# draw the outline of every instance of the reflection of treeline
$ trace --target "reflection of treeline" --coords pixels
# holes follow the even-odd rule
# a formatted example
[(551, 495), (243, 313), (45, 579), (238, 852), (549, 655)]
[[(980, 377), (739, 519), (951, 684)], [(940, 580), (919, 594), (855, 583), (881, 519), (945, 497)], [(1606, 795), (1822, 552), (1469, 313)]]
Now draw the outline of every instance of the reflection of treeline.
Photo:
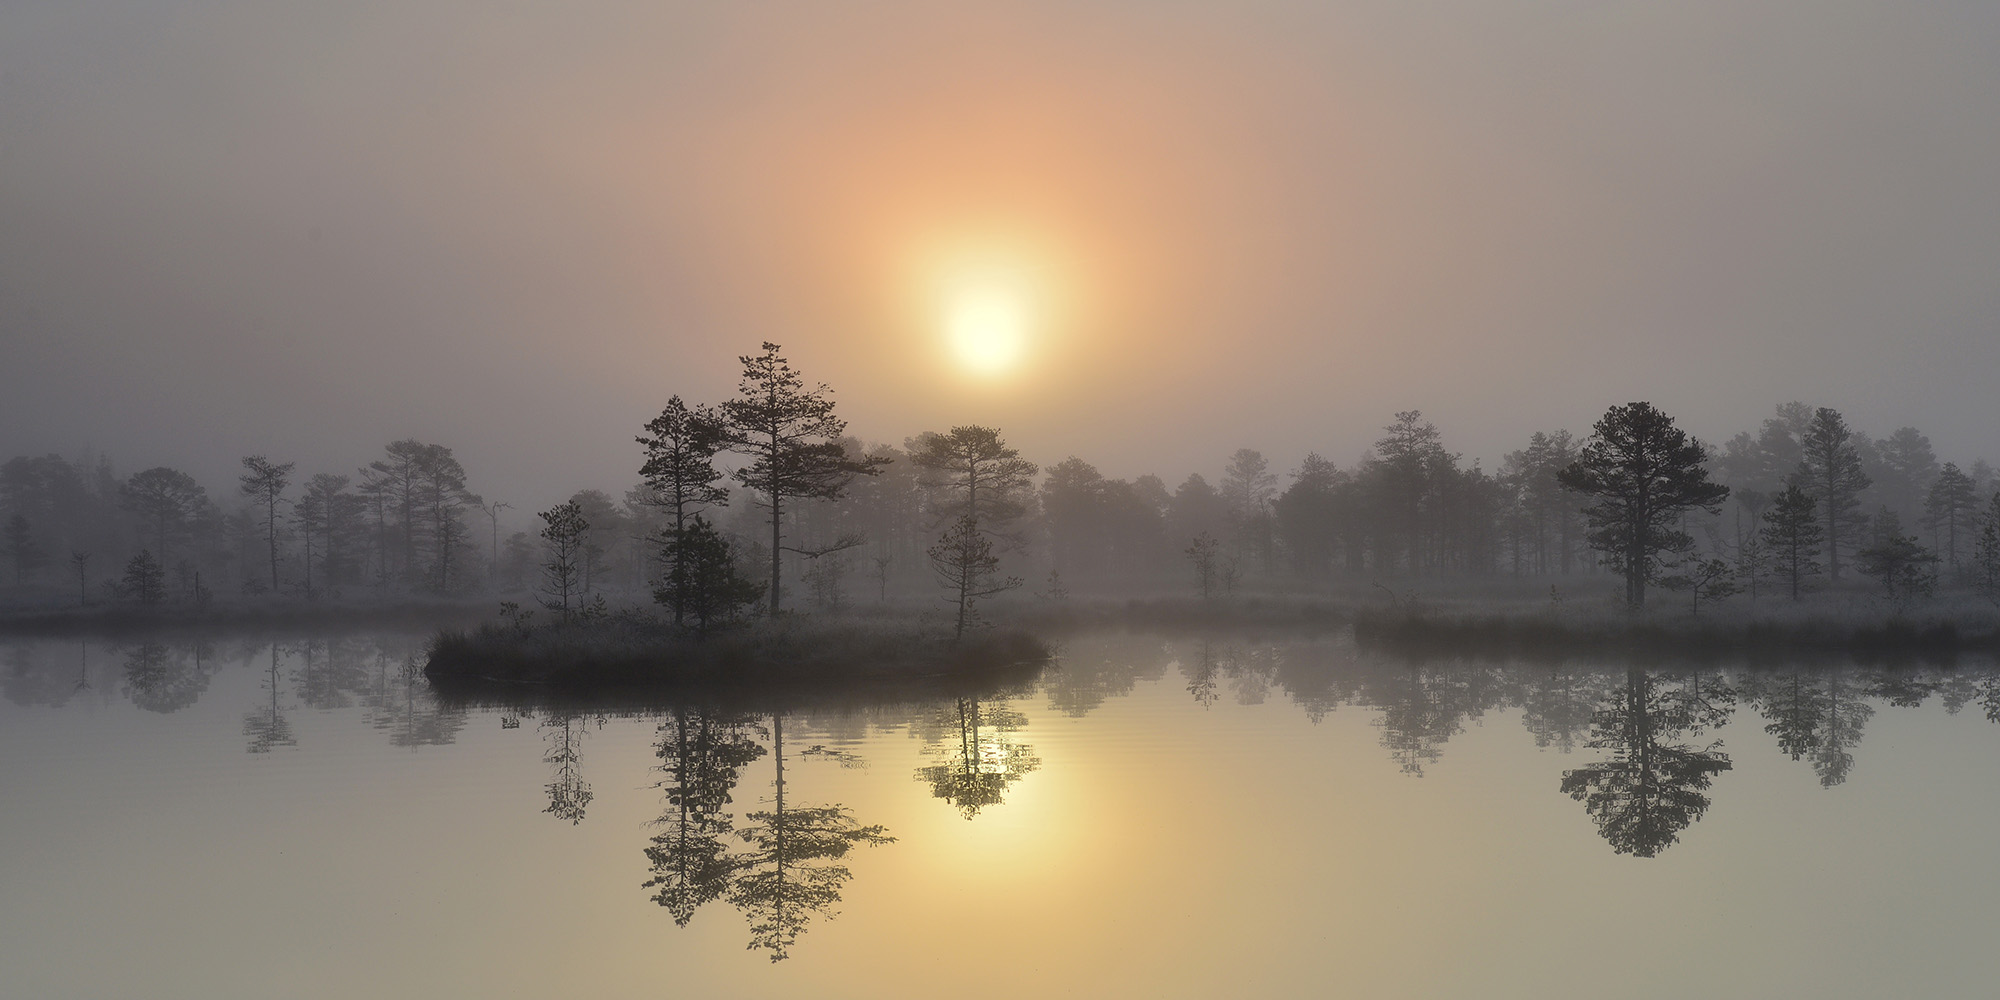
[(192, 705), (207, 694), (217, 673), (230, 668), (256, 671), (260, 694), (243, 716), (244, 735), (251, 752), (264, 752), (298, 743), (288, 714), (300, 705), (313, 710), (360, 708), (369, 724), (399, 747), (453, 743), (467, 716), (464, 707), (440, 703), (412, 661), (413, 645), (385, 639), (344, 638), (225, 641), (195, 635), (127, 642), (23, 643), (10, 648), (0, 675), (0, 694), (15, 704), (59, 707), (92, 689), (114, 690), (140, 709), (167, 714)]
[[(1346, 705), (1376, 711), (1382, 747), (1404, 772), (1417, 776), (1440, 761), (1447, 743), (1488, 712), (1516, 709), (1536, 745), (1591, 758), (1563, 772), (1559, 790), (1581, 802), (1616, 851), (1649, 857), (1668, 847), (1709, 808), (1709, 786), (1732, 765), (1717, 731), (1744, 712), (1753, 712), (1765, 738), (1783, 754), (1810, 765), (1820, 784), (1830, 788), (1848, 780), (1865, 727), (1879, 703), (1911, 708), (1935, 700), (1950, 714), (1970, 707), (2000, 724), (2000, 664), (1988, 658), (1960, 663), (1874, 664), (1798, 661), (1757, 664), (1602, 667), (1573, 659), (1531, 663), (1465, 659), (1420, 660), (1364, 654), (1342, 643), (1282, 644), (1180, 640), (1141, 652), (1128, 642), (1104, 662), (1122, 665), (1128, 677), (1156, 674), (1161, 664), (1176, 664), (1196, 702), (1214, 704), (1229, 690), (1240, 703), (1261, 703), (1272, 689), (1282, 691), (1316, 720)], [(1066, 700), (1051, 678), (1051, 705), (1062, 708)]]

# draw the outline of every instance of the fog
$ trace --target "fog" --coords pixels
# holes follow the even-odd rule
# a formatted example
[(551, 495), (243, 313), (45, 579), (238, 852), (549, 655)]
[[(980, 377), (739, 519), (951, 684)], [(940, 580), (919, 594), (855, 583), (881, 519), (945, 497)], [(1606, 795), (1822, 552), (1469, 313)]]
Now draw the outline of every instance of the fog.
[[(1836, 407), (1877, 436), (1913, 424), (1962, 461), (1992, 450), (1991, 373), (2000, 362), (1996, 260), (2000, 14), (1980, 4), (1482, 5), (1444, 16), (1403, 4), (1067, 5), (698, 8), (599, 4), (552, 11), (446, 4), (271, 9), (264, 5), (13, 3), (0, 14), (0, 453), (106, 451), (123, 470), (170, 463), (212, 481), (253, 452), (344, 470), (404, 436), (452, 445), (490, 493), (541, 505), (582, 484), (617, 489), (631, 480), (630, 434), (673, 393), (715, 400), (732, 390), (736, 356), (774, 339), (809, 376), (833, 384), (857, 436), (885, 442), (967, 421), (995, 425), (1045, 464), (1076, 453), (1121, 476), (1206, 470), (1246, 443), (1288, 470), (1310, 449), (1349, 462), (1399, 409), (1422, 408), (1462, 453), (1493, 465), (1531, 429), (1586, 426), (1609, 402), (1649, 398), (1717, 440), (1793, 397)], [(1004, 379), (970, 377), (943, 356), (929, 275), (943, 259), (994, 259), (1032, 275), (1038, 318), (1026, 360)]]

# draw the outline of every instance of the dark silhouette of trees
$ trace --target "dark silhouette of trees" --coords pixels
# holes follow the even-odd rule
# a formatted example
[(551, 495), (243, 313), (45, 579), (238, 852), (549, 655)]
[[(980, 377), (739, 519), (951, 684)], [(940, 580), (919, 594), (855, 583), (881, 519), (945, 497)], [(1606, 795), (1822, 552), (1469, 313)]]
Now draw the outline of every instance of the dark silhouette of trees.
[(762, 587), (742, 575), (729, 542), (700, 515), (692, 515), (676, 533), (671, 545), (678, 570), (664, 575), (655, 593), (656, 601), (676, 609), (678, 626), (692, 620), (697, 637), (705, 637), (713, 628), (731, 621), (761, 596)]
[(1685, 551), (1693, 541), (1678, 525), (1684, 514), (1695, 509), (1717, 512), (1729, 489), (1708, 479), (1703, 445), (1675, 426), (1672, 419), (1645, 401), (1613, 406), (1596, 425), (1578, 460), (1557, 475), (1561, 485), (1596, 499), (1584, 511), (1592, 528), (1588, 539), (1626, 579), (1626, 600), (1633, 608), (1644, 606), (1647, 581), (1653, 576), (1661, 553)]
[(770, 515), (771, 546), (770, 609), (774, 615), (781, 609), (781, 564), (785, 502), (804, 499), (838, 499), (855, 475), (874, 475), (882, 463), (873, 457), (851, 458), (841, 442), (846, 422), (834, 415), (830, 389), (822, 383), (809, 390), (772, 342), (764, 342), (760, 355), (739, 357), (743, 367), (736, 398), (723, 403), (721, 411), (728, 425), (727, 448), (749, 457), (750, 463), (731, 474), (736, 481), (757, 494)]
[(361, 470), (361, 491), (375, 509), (379, 543), (386, 548), (391, 523), (399, 530), (398, 565), (391, 569), (386, 550), (379, 561), (383, 576), (399, 571), (407, 584), (448, 592), (454, 585), (453, 567), (459, 553), (466, 547), (469, 532), (464, 520), (464, 509), (479, 502), (466, 488), (466, 472), (448, 447), (404, 439), (385, 446), (386, 456)]
[(678, 596), (688, 593), (687, 553), (679, 547), (686, 539), (689, 519), (714, 506), (726, 504), (729, 492), (718, 482), (722, 476), (713, 461), (728, 440), (722, 414), (706, 406), (688, 407), (678, 395), (671, 397), (660, 415), (646, 425), (644, 434), (635, 439), (644, 448), (645, 460), (639, 470), (647, 493), (645, 501), (665, 511), (668, 521), (659, 540), (663, 565), (663, 581), (656, 594), (673, 612), (676, 626), (682, 625), (689, 610)]
[(1561, 792), (1582, 803), (1615, 853), (1651, 858), (1677, 841), (1679, 833), (1698, 820), (1711, 803), (1706, 793), (1715, 775), (1731, 768), (1731, 761), (1714, 743), (1700, 749), (1686, 742), (1687, 737), (1700, 733), (1709, 723), (1698, 703), (1643, 669), (1628, 668), (1624, 687), (1594, 713), (1589, 747), (1611, 751), (1606, 760), (1564, 772), (1560, 785)]
[(1788, 583), (1793, 600), (1799, 599), (1805, 579), (1820, 572), (1822, 568), (1817, 561), (1823, 536), (1823, 529), (1817, 517), (1818, 502), (1800, 486), (1793, 484), (1775, 496), (1763, 515), (1764, 524), (1759, 535), (1778, 573)]
[(1813, 418), (1802, 439), (1802, 459), (1796, 477), (1814, 496), (1820, 506), (1830, 578), (1837, 583), (1841, 577), (1841, 554), (1844, 547), (1853, 548), (1867, 517), (1860, 510), (1860, 495), (1871, 483), (1862, 466), (1851, 432), (1838, 411), (1823, 407), (1814, 411)]
[(1308, 578), (1322, 578), (1332, 573), (1336, 554), (1341, 546), (1341, 527), (1346, 518), (1346, 503), (1351, 492), (1352, 478), (1332, 462), (1315, 453), (1309, 453), (1294, 474), (1293, 482), (1272, 504), (1277, 537), (1295, 570)]
[(1018, 450), (1005, 444), (994, 427), (958, 426), (945, 433), (926, 432), (913, 440), (908, 459), (920, 470), (918, 482), (928, 495), (934, 526), (971, 517), (976, 529), (1002, 542), (1003, 548), (1020, 544), (1020, 538), (1010, 530), (1026, 511), (1032, 480), (1039, 470), (1036, 464), (1021, 458)]
[(1275, 560), (1275, 527), (1271, 508), (1277, 496), (1277, 476), (1269, 471), (1269, 463), (1261, 452), (1247, 447), (1234, 451), (1226, 468), (1218, 492), (1225, 507), (1237, 551), (1255, 558), (1263, 573), (1273, 573)]
[(575, 502), (567, 502), (537, 514), (545, 524), (540, 534), (545, 543), (545, 560), (542, 565), (543, 575), (541, 590), (543, 606), (559, 613), (561, 625), (569, 625), (574, 606), (581, 603), (580, 559), (584, 538), (588, 526)]
[(261, 515), (267, 541), (271, 588), (275, 593), (280, 587), (278, 570), (280, 529), (279, 506), (289, 485), (295, 463), (273, 463), (260, 454), (241, 459), (246, 472), (240, 476), (240, 492), (262, 510)]
[(1019, 587), (1023, 581), (1015, 577), (999, 577), (999, 560), (993, 553), (993, 545), (980, 530), (973, 515), (964, 513), (928, 552), (934, 572), (946, 593), (945, 599), (954, 609), (954, 639), (962, 638), (965, 631), (979, 623), (977, 606), (980, 601)]

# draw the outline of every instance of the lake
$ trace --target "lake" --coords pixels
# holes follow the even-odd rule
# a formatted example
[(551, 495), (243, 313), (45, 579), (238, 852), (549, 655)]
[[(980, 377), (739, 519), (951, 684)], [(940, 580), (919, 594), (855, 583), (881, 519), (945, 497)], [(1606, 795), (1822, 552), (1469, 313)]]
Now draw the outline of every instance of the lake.
[(1103, 632), (1064, 638), (1056, 666), (1022, 689), (926, 704), (592, 707), (442, 705), (413, 668), (420, 636), (0, 642), (0, 751), (7, 763), (0, 826), (0, 993), (23, 997), (811, 996), (1926, 997), (1991, 995), (1989, 945), (2000, 924), (2000, 673), (1992, 663), (1715, 665), (1403, 661), (1356, 649), (1348, 636), (1254, 640)]

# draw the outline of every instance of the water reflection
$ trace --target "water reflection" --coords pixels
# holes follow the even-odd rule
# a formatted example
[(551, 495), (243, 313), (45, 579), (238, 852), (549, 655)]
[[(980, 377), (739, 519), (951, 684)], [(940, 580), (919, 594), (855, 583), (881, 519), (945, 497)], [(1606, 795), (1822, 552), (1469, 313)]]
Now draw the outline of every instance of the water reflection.
[(544, 812), (574, 825), (580, 824), (594, 795), (590, 785), (582, 776), (581, 764), (582, 758), (581, 745), (588, 728), (586, 720), (580, 713), (562, 712), (545, 717), (539, 728), (548, 745), (542, 760), (552, 768), (551, 778), (545, 787), (550, 802)]
[(1699, 675), (1669, 678), (1638, 668), (1627, 669), (1624, 685), (1594, 711), (1588, 747), (1610, 751), (1604, 760), (1563, 772), (1560, 790), (1583, 804), (1614, 852), (1650, 858), (1677, 841), (1679, 833), (1701, 818), (1711, 803), (1706, 793), (1715, 775), (1732, 767), (1718, 740), (1699, 747), (1688, 741), (1727, 721), (1734, 694), (1712, 681), (1706, 695), (1701, 691)]
[(655, 890), (652, 900), (667, 909), (677, 925), (686, 927), (698, 907), (723, 897), (740, 865), (729, 849), (734, 831), (728, 808), (742, 769), (768, 752), (751, 735), (749, 718), (682, 707), (675, 710), (672, 719), (660, 725), (656, 753), (661, 760), (668, 808), (657, 823), (661, 830), (644, 850), (653, 874), (643, 887)]
[(1013, 735), (1028, 724), (1025, 715), (1004, 703), (984, 707), (978, 698), (958, 699), (941, 713), (945, 718), (946, 738), (930, 745), (926, 751), (940, 762), (917, 769), (916, 778), (930, 785), (933, 795), (955, 806), (968, 821), (984, 808), (1002, 803), (1008, 787), (1042, 765), (1029, 746), (1016, 740)]
[(297, 740), (281, 705), (280, 662), (280, 651), (277, 643), (270, 643), (269, 666), (263, 685), (268, 692), (268, 703), (262, 703), (254, 710), (244, 716), (243, 733), (249, 740), (248, 751), (252, 753), (267, 753), (279, 746), (297, 746)]

